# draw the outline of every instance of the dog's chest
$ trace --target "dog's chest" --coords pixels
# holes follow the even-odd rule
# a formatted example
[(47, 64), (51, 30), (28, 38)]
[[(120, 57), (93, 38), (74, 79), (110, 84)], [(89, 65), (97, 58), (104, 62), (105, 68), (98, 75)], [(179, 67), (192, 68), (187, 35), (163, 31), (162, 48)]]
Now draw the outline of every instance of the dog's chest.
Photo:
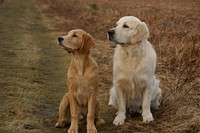
[(82, 78), (78, 78), (77, 80), (76, 78), (76, 83), (77, 87), (78, 88), (74, 89), (73, 93), (75, 97), (76, 101), (77, 99), (78, 104), (82, 106), (82, 105), (86, 105), (91, 94), (93, 89), (92, 86), (88, 85), (86, 79)]
[(80, 105), (86, 105), (88, 101), (89, 94), (87, 89), (82, 87), (80, 87), (79, 89), (78, 87), (76, 94), (75, 95), (77, 96), (75, 96), (77, 100), (77, 101), (79, 104)]
[(126, 50), (124, 50), (119, 48), (115, 51), (114, 58), (114, 69), (119, 72), (119, 71), (123, 71), (124, 74), (129, 74), (133, 75), (132, 74), (137, 72), (139, 67), (143, 64), (141, 64), (142, 57), (141, 59), (141, 55), (138, 54), (137, 51), (132, 50), (132, 49), (124, 51)]

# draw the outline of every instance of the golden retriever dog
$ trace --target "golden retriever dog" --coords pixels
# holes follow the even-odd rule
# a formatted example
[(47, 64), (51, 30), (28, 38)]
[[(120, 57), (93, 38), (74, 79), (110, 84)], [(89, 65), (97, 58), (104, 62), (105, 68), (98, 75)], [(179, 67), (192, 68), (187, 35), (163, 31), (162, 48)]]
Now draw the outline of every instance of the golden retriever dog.
[(114, 125), (120, 125), (124, 124), (126, 117), (126, 111), (133, 113), (135, 112), (142, 113), (143, 122), (147, 123), (153, 121), (154, 119), (151, 112), (150, 108), (154, 108), (157, 109), (160, 104), (161, 90), (159, 87), (160, 80), (156, 79), (155, 72), (157, 56), (155, 51), (151, 44), (147, 39), (149, 36), (149, 31), (146, 24), (142, 22), (137, 18), (133, 16), (125, 16), (118, 20), (116, 27), (109, 30), (108, 33), (108, 39), (113, 42), (117, 44), (114, 55), (113, 68), (113, 86), (110, 91), (110, 95), (109, 104), (115, 107), (118, 111), (116, 116), (113, 122)]
[[(97, 130), (94, 123), (99, 124), (105, 122), (99, 116), (99, 104), (97, 100), (97, 96), (99, 83), (98, 74), (98, 66), (96, 62), (90, 55), (90, 49), (95, 45), (93, 40), (90, 34), (80, 29), (76, 29), (68, 32), (67, 36), (62, 36), (58, 37), (58, 41), (61, 46), (70, 53), (72, 53), (73, 57), (70, 64), (67, 75), (68, 77), (67, 81), (68, 87), (68, 92), (64, 96), (60, 104), (59, 109), (59, 117), (58, 121), (55, 126), (58, 127), (64, 127), (71, 118), (71, 124), (69, 130), (68, 128), (68, 133), (78, 133), (78, 123), (81, 116), (86, 109), (87, 115), (87, 133), (97, 133)], [(70, 111), (71, 117), (67, 119), (68, 111)]]

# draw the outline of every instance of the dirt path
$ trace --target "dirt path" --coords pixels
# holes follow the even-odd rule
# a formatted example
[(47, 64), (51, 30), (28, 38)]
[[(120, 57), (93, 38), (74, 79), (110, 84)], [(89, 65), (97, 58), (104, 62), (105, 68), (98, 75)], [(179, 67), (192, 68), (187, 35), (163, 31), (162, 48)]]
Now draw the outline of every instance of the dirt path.
[(5, 0), (0, 3), (0, 132), (62, 132), (66, 129), (55, 129), (54, 126), (58, 110), (59, 103), (66, 89), (66, 67), (67, 59), (66, 55), (47, 34), (48, 30), (45, 28), (39, 13), (36, 8), (34, 3), (30, 0), (18, 1), (20, 0)]

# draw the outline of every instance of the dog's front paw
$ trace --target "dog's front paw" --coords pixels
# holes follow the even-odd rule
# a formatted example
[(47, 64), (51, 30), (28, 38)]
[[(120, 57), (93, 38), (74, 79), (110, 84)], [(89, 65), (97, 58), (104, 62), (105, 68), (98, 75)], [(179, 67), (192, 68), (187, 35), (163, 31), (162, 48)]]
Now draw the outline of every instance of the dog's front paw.
[(154, 121), (154, 119), (152, 115), (152, 113), (147, 113), (149, 114), (143, 114), (143, 121), (144, 123), (148, 123)]
[(78, 133), (78, 129), (70, 128), (69, 130), (68, 128), (68, 133)]
[(87, 129), (87, 133), (97, 133), (97, 130), (94, 126), (93, 128)]
[(113, 124), (117, 126), (120, 125), (124, 124), (126, 117), (124, 112), (119, 112), (115, 118), (115, 121), (114, 119)]

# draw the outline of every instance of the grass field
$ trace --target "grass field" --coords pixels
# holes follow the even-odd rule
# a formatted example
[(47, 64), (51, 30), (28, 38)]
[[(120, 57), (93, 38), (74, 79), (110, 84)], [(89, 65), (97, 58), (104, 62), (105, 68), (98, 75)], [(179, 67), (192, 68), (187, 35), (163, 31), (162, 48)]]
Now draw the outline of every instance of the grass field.
[[(57, 46), (56, 37), (62, 34), (66, 34), (70, 30), (76, 28), (80, 28), (88, 32), (95, 38), (96, 46), (92, 51), (93, 56), (99, 65), (100, 81), (98, 97), (101, 105), (101, 115), (107, 123), (97, 127), (98, 132), (103, 133), (131, 133), (135, 132), (140, 133), (196, 133), (200, 132), (200, 16), (200, 2), (197, 0), (176, 0), (172, 1), (150, 0), (129, 0), (123, 1), (117, 0), (113, 1), (99, 0), (86, 0), (82, 1), (74, 0), (26, 0), (22, 1), (16, 0), (0, 0), (0, 94), (0, 133), (9, 132), (50, 132), (54, 133), (59, 132), (66, 132), (67, 128), (61, 129), (54, 128), (57, 118), (59, 102), (66, 91), (66, 71), (69, 63), (70, 55)], [(111, 107), (107, 105), (109, 89), (112, 87), (112, 61), (114, 50), (113, 45), (106, 40), (106, 33), (108, 29), (114, 27), (117, 20), (121, 17), (126, 15), (133, 15), (146, 22), (150, 30), (150, 40), (154, 46), (158, 56), (157, 68), (156, 73), (161, 81), (161, 88), (163, 92), (162, 104), (158, 110), (153, 110), (153, 114), (155, 118), (155, 122), (148, 124), (143, 124), (141, 115), (130, 115), (123, 126), (116, 127), (111, 123), (114, 119), (116, 111)], [(82, 123), (79, 132), (84, 133), (86, 125)]]

